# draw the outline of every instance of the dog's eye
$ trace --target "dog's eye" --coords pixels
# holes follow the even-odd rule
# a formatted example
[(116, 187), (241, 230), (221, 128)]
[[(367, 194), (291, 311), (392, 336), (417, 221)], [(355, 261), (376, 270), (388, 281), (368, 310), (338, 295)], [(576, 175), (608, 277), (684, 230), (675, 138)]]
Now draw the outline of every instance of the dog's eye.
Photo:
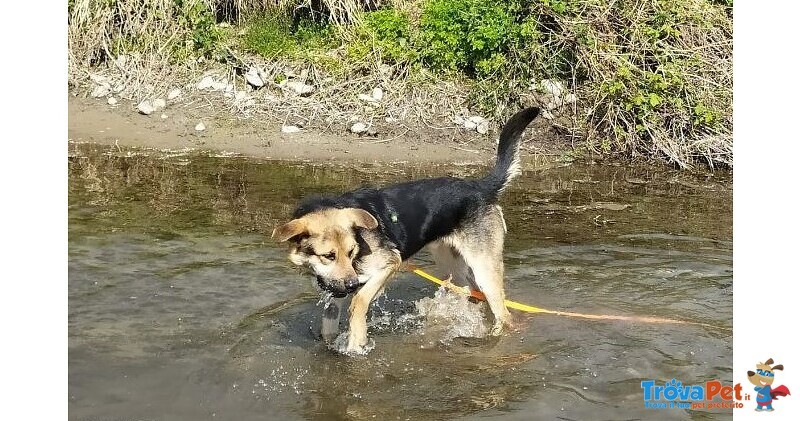
[(335, 252), (332, 252), (322, 255), (322, 257), (328, 260), (335, 260), (335, 256), (336, 258)]
[(353, 250), (352, 248), (348, 254), (348, 255), (352, 260), (355, 257), (356, 253), (356, 249), (354, 246)]

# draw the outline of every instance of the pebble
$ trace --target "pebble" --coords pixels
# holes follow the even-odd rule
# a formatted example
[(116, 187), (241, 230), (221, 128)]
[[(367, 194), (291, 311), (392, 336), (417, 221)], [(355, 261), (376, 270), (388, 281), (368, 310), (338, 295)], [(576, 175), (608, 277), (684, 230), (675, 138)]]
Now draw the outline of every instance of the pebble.
[(225, 79), (221, 80), (212, 82), (211, 87), (213, 90), (217, 90), (217, 91), (226, 89), (228, 85), (228, 81)]
[(167, 114), (162, 113), (160, 117), (163, 119), (167, 119), (168, 118)]
[(290, 89), (297, 93), (301, 95), (308, 95), (312, 93), (315, 89), (313, 85), (308, 85), (303, 82), (299, 81), (290, 81), (285, 84), (286, 88)]
[(112, 97), (108, 97), (107, 101), (108, 105), (114, 106), (117, 105), (118, 102), (116, 98)]
[(246, 99), (247, 97), (247, 93), (244, 91), (237, 91), (235, 94), (235, 98), (237, 101), (241, 101)]
[(488, 133), (489, 125), (489, 121), (485, 120), (479, 123), (478, 122), (476, 129), (478, 133), (482, 134), (486, 134)]
[(380, 101), (382, 100), (384, 95), (383, 90), (379, 87), (377, 87), (373, 89), (371, 97), (376, 101)]
[(280, 132), (289, 134), (290, 133), (297, 133), (301, 131), (302, 130), (298, 127), (293, 125), (283, 125)]
[(557, 98), (561, 97), (564, 91), (564, 86), (560, 81), (554, 80), (545, 79), (540, 82), (540, 85), (544, 91), (552, 95)]
[(477, 128), (477, 123), (474, 122), (470, 119), (464, 121), (464, 128), (469, 129), (467, 130), (472, 130)]
[(154, 108), (152, 104), (149, 100), (145, 100), (141, 102), (140, 102), (137, 107), (138, 112), (144, 115), (150, 115), (154, 110)]
[(94, 98), (99, 98), (104, 97), (110, 93), (111, 93), (111, 88), (109, 84), (105, 83), (102, 84), (97, 86), (92, 90), (91, 95)]
[(351, 126), (350, 131), (353, 133), (358, 134), (363, 133), (367, 131), (367, 126), (365, 123), (361, 122), (356, 122)]
[(179, 88), (175, 88), (171, 90), (170, 90), (167, 97), (168, 100), (173, 100), (181, 96), (183, 91)]
[(245, 74), (245, 79), (247, 83), (256, 88), (264, 87), (264, 82), (260, 76), (258, 67), (251, 66)]
[(199, 122), (195, 127), (195, 130), (198, 131), (202, 131), (206, 130), (206, 127), (203, 122)]
[(211, 87), (215, 81), (214, 81), (213, 77), (209, 76), (205, 76), (197, 85), (197, 89), (202, 90), (207, 89)]
[(153, 99), (152, 104), (155, 112), (156, 111), (162, 109), (166, 107), (166, 102), (163, 98), (158, 98), (154, 100)]

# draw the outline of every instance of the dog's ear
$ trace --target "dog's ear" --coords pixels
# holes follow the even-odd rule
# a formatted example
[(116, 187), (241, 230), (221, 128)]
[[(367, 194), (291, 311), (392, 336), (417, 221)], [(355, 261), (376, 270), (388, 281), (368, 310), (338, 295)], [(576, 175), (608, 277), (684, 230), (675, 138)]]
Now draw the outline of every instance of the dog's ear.
[(378, 223), (375, 217), (368, 212), (362, 209), (354, 208), (343, 209), (348, 212), (352, 220), (354, 225), (360, 227), (368, 229), (374, 229), (378, 227)]
[(764, 364), (769, 365), (770, 365), (774, 362), (772, 358), (769, 358), (768, 360), (764, 362)]
[(303, 234), (307, 232), (307, 225), (305, 219), (299, 218), (301, 219), (296, 219), (275, 228), (271, 236), (280, 242), (284, 242), (296, 236)]
[(775, 370), (779, 370), (783, 371), (784, 370), (784, 366), (781, 364), (779, 364), (772, 367), (773, 372)]

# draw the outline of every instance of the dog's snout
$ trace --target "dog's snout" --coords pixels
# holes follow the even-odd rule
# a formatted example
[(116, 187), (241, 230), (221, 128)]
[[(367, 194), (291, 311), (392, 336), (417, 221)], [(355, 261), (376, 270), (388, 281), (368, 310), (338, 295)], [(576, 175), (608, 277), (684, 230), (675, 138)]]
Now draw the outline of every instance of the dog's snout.
[(347, 279), (345, 282), (345, 286), (348, 290), (352, 290), (358, 287), (359, 285), (359, 280), (356, 278), (350, 278), (352, 279)]

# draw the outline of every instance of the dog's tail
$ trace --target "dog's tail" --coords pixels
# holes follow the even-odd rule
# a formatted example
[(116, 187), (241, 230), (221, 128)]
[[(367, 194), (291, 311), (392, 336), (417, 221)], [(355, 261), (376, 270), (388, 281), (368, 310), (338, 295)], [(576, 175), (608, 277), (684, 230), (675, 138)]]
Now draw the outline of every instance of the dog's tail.
[(486, 176), (481, 181), (486, 192), (494, 198), (495, 198), (509, 185), (511, 180), (521, 172), (519, 152), (520, 139), (523, 132), (530, 122), (537, 117), (540, 111), (538, 107), (530, 107), (516, 113), (506, 124), (503, 128), (499, 140), (496, 165), (493, 170)]

